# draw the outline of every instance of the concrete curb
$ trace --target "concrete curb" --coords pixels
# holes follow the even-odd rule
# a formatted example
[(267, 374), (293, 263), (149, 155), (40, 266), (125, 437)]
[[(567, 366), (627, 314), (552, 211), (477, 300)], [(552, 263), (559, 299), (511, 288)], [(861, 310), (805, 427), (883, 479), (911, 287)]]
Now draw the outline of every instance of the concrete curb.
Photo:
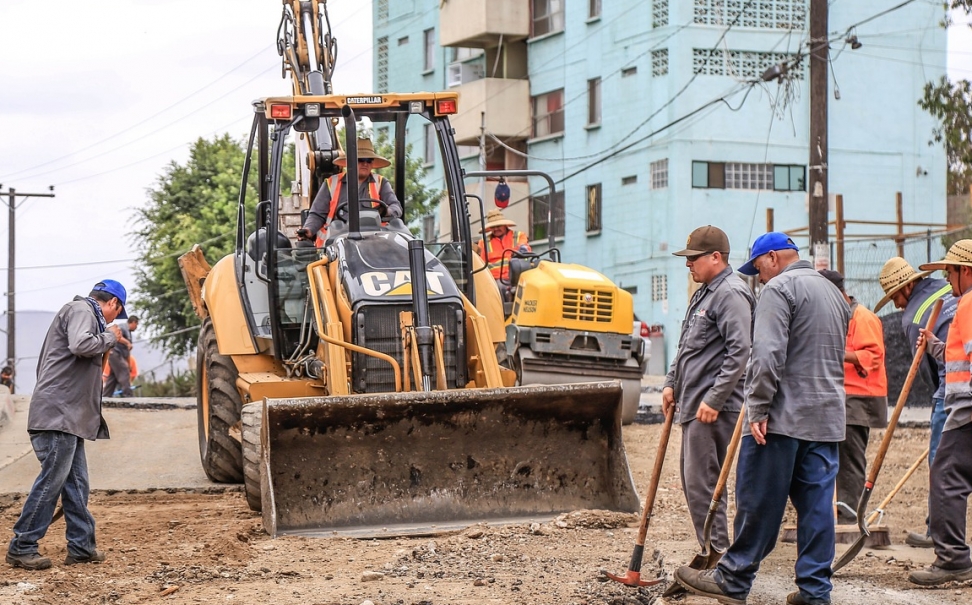
[(147, 397), (115, 398), (111, 398), (104, 398), (102, 402), (103, 407), (109, 408), (162, 410), (179, 409), (196, 409), (196, 399), (188, 397)]

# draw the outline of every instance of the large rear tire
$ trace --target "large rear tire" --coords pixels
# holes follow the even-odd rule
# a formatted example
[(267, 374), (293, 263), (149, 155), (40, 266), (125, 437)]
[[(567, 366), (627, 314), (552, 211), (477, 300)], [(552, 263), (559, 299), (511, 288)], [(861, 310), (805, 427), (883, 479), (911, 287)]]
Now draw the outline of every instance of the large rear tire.
[(261, 480), (260, 475), (260, 462), (261, 446), (260, 435), (262, 416), (262, 402), (251, 402), (242, 407), (242, 439), (244, 482), (246, 500), (251, 510), (258, 512), (262, 512)]
[(223, 483), (239, 483), (243, 481), (241, 440), (232, 436), (234, 432), (239, 436), (242, 404), (239, 392), (235, 386), (238, 372), (232, 359), (219, 353), (211, 318), (203, 321), (200, 331), (197, 354), (197, 419), (200, 456), (204, 472), (213, 481)]

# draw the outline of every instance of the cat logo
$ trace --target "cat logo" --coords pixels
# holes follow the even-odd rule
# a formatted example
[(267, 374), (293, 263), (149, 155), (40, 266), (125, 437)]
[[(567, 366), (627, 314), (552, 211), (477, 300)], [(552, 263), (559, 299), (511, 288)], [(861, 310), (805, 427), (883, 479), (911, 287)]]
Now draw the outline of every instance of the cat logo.
[[(409, 271), (402, 270), (393, 272), (368, 272), (361, 275), (361, 283), (367, 295), (375, 297), (384, 296), (412, 295)], [(427, 290), (429, 295), (443, 295), (444, 291), (441, 280), (443, 273), (439, 272), (426, 272)]]

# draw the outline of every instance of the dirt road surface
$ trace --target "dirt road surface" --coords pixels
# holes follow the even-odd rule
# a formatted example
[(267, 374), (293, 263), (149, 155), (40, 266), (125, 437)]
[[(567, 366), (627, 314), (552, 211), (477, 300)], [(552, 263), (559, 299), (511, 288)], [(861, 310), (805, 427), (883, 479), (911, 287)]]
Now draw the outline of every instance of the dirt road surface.
[[(662, 587), (633, 589), (602, 580), (601, 570), (624, 573), (637, 533), (637, 516), (582, 510), (549, 522), (498, 527), (475, 526), (456, 533), (423, 538), (368, 540), (285, 537), (273, 541), (263, 532), (260, 518), (248, 510), (241, 491), (210, 485), (199, 468), (195, 444), (194, 411), (108, 410), (108, 419), (115, 439), (90, 445), (93, 492), (90, 505), (98, 524), (99, 547), (108, 552), (107, 562), (95, 565), (65, 567), (64, 521), (54, 523), (40, 550), (55, 561), (54, 568), (36, 573), (0, 566), (0, 602), (6, 605), (80, 603), (117, 604), (156, 603), (257, 603), (331, 605), (407, 605), (557, 603), (627, 605), (665, 603), (658, 596)], [(900, 604), (964, 604), (972, 602), (972, 584), (957, 584), (938, 589), (920, 589), (906, 582), (907, 570), (930, 563), (932, 552), (902, 545), (906, 531), (923, 526), (928, 475), (923, 466), (887, 511), (894, 546), (888, 550), (866, 550), (835, 578), (834, 602), (847, 605)], [(649, 537), (643, 576), (667, 575), (697, 552), (678, 478), (679, 430), (674, 430)], [(755, 605), (781, 604), (793, 586), (794, 545), (781, 543), (763, 565), (748, 603)], [(9, 541), (26, 489), (14, 485), (12, 469), (31, 478), (37, 467), (32, 454), (12, 462), (9, 428), (6, 450), (0, 451), (0, 540)], [(899, 429), (871, 501), (877, 504), (927, 444), (927, 429)], [(625, 444), (637, 487), (646, 488), (660, 429), (659, 425), (635, 425), (624, 430)], [(690, 596), (680, 601), (690, 605), (715, 602)], [(871, 456), (882, 433), (877, 430), (872, 437)], [(127, 487), (112, 483), (126, 477)]]

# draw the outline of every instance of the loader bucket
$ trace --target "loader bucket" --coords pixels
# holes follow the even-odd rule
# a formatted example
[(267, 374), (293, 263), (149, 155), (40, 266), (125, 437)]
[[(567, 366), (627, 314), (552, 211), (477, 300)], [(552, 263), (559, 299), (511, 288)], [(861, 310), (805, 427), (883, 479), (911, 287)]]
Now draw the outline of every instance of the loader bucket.
[(503, 523), (547, 520), (562, 512), (589, 508), (637, 513), (639, 504), (621, 438), (621, 384), (616, 381), (565, 385), (395, 393), (265, 400), (262, 427), (262, 498), (264, 527), (273, 536), (288, 534), (368, 537), (434, 534), (481, 522)]

